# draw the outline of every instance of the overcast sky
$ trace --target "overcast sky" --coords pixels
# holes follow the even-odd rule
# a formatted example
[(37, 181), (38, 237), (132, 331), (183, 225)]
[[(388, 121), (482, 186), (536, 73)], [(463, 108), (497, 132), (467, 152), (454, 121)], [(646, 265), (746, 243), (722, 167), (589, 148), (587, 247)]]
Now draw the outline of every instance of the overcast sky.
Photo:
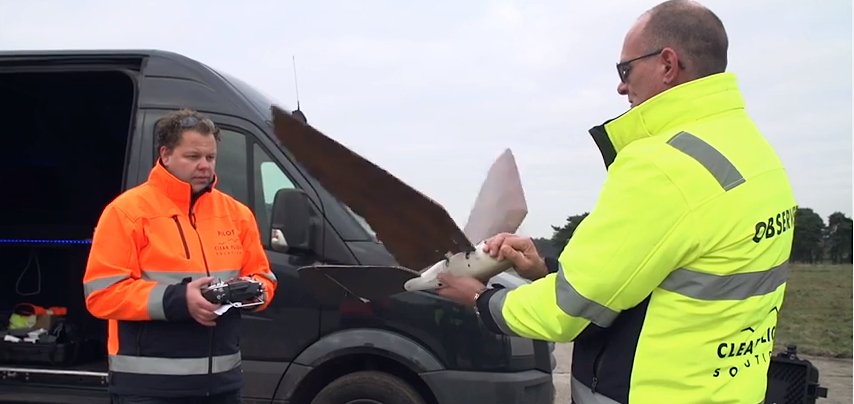
[[(618, 80), (615, 68), (625, 33), (639, 14), (659, 1), (600, 0), (596, 1), (243, 1), (134, 1), (34, 1), (0, 0), (0, 49), (156, 48), (181, 53), (243, 79), (286, 107), (296, 107), (292, 57), (296, 57), (301, 108), (313, 126), (382, 167), (445, 206), (462, 228), (491, 162), (507, 147), (516, 157), (530, 210), (520, 232), (536, 236), (551, 236), (550, 225), (562, 225), (568, 216), (591, 210), (606, 172), (588, 129), (627, 110), (628, 102), (616, 92)], [(791, 0), (709, 1), (704, 3), (722, 18), (730, 38), (729, 70), (737, 75), (750, 112), (773, 146), (777, 148), (790, 174), (800, 206), (814, 208), (824, 219), (835, 210), (852, 216), (852, 5), (846, 0), (812, 2)]]

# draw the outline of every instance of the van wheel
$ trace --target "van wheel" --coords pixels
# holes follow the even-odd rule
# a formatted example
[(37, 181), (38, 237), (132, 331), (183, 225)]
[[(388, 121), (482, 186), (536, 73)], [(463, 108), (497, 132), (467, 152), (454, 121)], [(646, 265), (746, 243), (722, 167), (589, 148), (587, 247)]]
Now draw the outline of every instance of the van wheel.
[(424, 404), (424, 400), (411, 386), (401, 379), (386, 373), (375, 371), (359, 371), (342, 376), (335, 380), (320, 391), (311, 404)]

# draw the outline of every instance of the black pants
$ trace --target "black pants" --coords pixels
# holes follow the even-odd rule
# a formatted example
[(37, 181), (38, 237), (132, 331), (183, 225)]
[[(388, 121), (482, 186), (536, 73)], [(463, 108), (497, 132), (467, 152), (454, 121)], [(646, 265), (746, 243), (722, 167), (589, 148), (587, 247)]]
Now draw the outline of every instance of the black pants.
[(121, 395), (111, 394), (111, 404), (240, 404), (240, 391), (235, 391), (211, 396), (189, 397), (155, 397), (145, 396)]

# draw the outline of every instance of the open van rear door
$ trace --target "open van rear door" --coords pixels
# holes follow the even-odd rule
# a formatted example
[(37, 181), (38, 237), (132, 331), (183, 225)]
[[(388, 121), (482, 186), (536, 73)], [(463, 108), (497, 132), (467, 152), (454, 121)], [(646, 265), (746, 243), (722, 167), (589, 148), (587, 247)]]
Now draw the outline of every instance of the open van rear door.
[(448, 252), (453, 253), (473, 250), (473, 245), (442, 206), (371, 162), (288, 113), (274, 106), (272, 111), (275, 134), (278, 140), (310, 174), (318, 180), (323, 186), (360, 216), (365, 219), (400, 265), (416, 271), (420, 271), (443, 259)]
[[(301, 119), (273, 106), (274, 131), (279, 141), (310, 174), (339, 199), (365, 219), (390, 252), (403, 267), (363, 267), (313, 266), (300, 269), (302, 281), (319, 296), (332, 303), (343, 297), (340, 292), (368, 300), (404, 291), (403, 283), (451, 254), (472, 250), (474, 244), (499, 232), (516, 232), (527, 214), (527, 207), (519, 174), (512, 152), (508, 149), (503, 152), (490, 168), (471, 211), (464, 231), (461, 231), (442, 206), (409, 186), (389, 173), (318, 131)], [(523, 281), (514, 279), (504, 283), (517, 284)]]

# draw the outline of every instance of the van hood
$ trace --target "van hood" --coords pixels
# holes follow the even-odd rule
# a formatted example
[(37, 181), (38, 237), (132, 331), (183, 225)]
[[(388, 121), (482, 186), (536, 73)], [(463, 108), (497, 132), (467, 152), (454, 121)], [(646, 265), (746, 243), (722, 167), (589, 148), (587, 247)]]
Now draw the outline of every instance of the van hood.
[(276, 138), (299, 163), (332, 194), (365, 220), (376, 233), (376, 237), (384, 244), (400, 265), (416, 271), (421, 271), (445, 258), (446, 254), (473, 250), (473, 244), (441, 205), (406, 184), (391, 174), (280, 108), (272, 106), (273, 128)]

